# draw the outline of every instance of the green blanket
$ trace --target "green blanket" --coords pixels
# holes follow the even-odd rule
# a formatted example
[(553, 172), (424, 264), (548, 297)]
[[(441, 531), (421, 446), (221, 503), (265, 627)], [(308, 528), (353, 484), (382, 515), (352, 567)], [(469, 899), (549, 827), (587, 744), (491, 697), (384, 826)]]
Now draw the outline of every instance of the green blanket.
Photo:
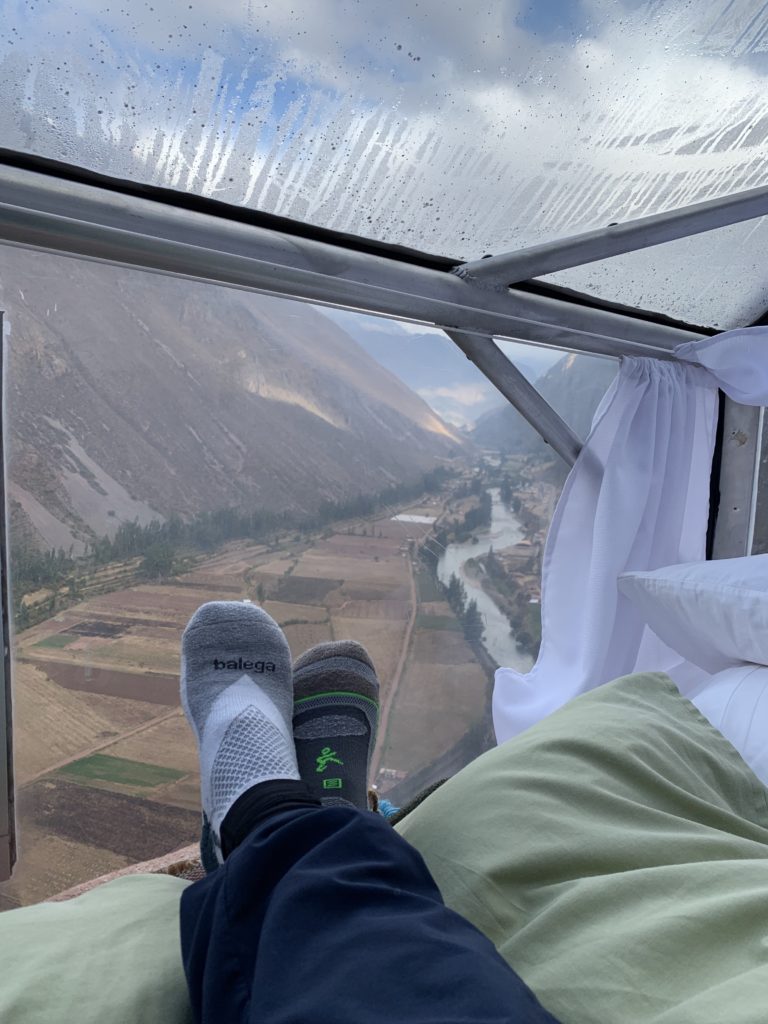
[(567, 1024), (760, 1024), (768, 1017), (768, 793), (726, 740), (684, 699), (666, 676), (646, 674), (627, 677), (584, 695), (521, 736), (484, 755), (439, 790), (402, 822), (400, 832), (422, 852), (448, 904), (486, 933), (550, 1011)]
[(0, 1022), (8, 1024), (193, 1024), (181, 960), (179, 937), (179, 900), (186, 883), (176, 878), (162, 875), (137, 875), (120, 878), (64, 903), (45, 903), (0, 913)]
[[(583, 696), (520, 737), (480, 758), (429, 798), (399, 826), (403, 835), (421, 850), (448, 903), (486, 933), (562, 1024), (764, 1024), (768, 1011), (768, 793), (725, 740), (680, 695), (665, 675), (630, 676)], [(184, 883), (164, 876), (134, 876), (115, 881), (67, 903), (41, 905), (0, 914), (0, 1021), (30, 1024), (77, 1020), (79, 1024), (183, 1024), (190, 1018), (178, 943), (178, 902)]]

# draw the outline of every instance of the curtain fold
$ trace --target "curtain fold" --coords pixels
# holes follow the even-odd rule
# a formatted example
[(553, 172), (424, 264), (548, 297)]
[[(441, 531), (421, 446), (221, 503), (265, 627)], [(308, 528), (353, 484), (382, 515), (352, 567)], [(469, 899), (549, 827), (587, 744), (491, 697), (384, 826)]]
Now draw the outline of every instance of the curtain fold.
[(504, 667), (496, 672), (493, 702), (494, 727), (499, 744), (514, 736), (581, 693), (634, 670), (666, 670), (680, 665), (680, 658), (645, 627), (639, 613), (616, 588), (619, 573), (705, 559), (711, 465), (716, 431), (719, 386), (737, 402), (768, 405), (768, 328), (752, 328), (682, 345), (676, 350), (677, 362), (638, 358), (623, 358), (619, 373), (597, 411), (589, 437), (566, 482), (547, 537), (542, 568), (542, 645), (536, 665), (525, 675)]

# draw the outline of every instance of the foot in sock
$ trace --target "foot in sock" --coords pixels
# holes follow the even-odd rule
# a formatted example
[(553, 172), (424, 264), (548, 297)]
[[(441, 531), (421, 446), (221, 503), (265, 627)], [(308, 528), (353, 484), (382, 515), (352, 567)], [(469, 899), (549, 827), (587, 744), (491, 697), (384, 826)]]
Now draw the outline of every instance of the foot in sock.
[(349, 804), (367, 810), (367, 785), (370, 760), (376, 738), (379, 686), (374, 667), (365, 647), (353, 641), (320, 643), (299, 657), (293, 667), (294, 693), (293, 734), (301, 778), (324, 806)]
[(239, 796), (259, 783), (275, 779), (300, 779), (291, 729), (293, 702), (290, 651), (282, 630), (266, 612), (252, 604), (240, 602), (211, 602), (200, 607), (188, 624), (182, 637), (181, 702), (197, 741), (200, 759), (202, 805), (205, 819), (209, 822), (218, 861), (222, 860), (220, 837), (221, 823)]

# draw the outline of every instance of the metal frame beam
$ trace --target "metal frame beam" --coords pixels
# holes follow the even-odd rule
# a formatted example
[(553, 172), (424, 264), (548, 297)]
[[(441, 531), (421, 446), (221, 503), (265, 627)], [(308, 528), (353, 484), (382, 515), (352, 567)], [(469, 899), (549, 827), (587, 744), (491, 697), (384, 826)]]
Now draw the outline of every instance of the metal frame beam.
[(724, 407), (722, 455), (719, 482), (720, 499), (715, 526), (712, 557), (716, 559), (745, 556), (752, 554), (764, 415), (764, 409), (740, 404), (726, 397)]
[(447, 335), (499, 391), (521, 414), (550, 446), (572, 467), (582, 447), (582, 442), (535, 388), (494, 343), (492, 338), (479, 338), (475, 335), (446, 329)]
[(453, 271), (463, 279), (490, 286), (503, 287), (534, 278), (760, 217), (768, 214), (768, 187), (764, 186), (692, 205), (679, 209), (641, 218), (524, 249), (462, 264)]
[(675, 345), (701, 336), (695, 332), (528, 291), (495, 292), (463, 280), (453, 273), (275, 231), (195, 211), (177, 209), (160, 202), (18, 168), (0, 167), (0, 241), (35, 249), (247, 289), (486, 336), (495, 336), (557, 348), (615, 356), (630, 355), (670, 359)]
[(7, 507), (5, 495), (5, 469), (4, 446), (5, 375), (4, 370), (6, 363), (2, 313), (0, 311), (0, 881), (9, 878), (15, 859), (15, 830), (11, 703), (10, 607), (7, 565)]

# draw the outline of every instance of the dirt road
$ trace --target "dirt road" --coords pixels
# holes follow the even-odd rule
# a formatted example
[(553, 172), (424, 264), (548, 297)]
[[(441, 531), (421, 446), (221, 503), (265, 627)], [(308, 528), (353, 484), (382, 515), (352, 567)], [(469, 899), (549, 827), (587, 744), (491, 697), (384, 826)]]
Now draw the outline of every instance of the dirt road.
[(101, 743), (87, 748), (65, 758), (26, 778), (19, 780), (19, 786), (22, 788), (49, 774), (74, 762), (94, 754), (159, 724), (183, 713), (179, 707), (153, 718), (132, 729), (118, 735), (113, 736)]
[(391, 710), (395, 701), (403, 675), (409, 651), (418, 608), (418, 599), (413, 564), (409, 556), (408, 562), (410, 581), (410, 595), (411, 608), (409, 618), (404, 635), (397, 667), (380, 709), (377, 740), (371, 761), (370, 780), (375, 781), (379, 773), (384, 745), (386, 738)]

